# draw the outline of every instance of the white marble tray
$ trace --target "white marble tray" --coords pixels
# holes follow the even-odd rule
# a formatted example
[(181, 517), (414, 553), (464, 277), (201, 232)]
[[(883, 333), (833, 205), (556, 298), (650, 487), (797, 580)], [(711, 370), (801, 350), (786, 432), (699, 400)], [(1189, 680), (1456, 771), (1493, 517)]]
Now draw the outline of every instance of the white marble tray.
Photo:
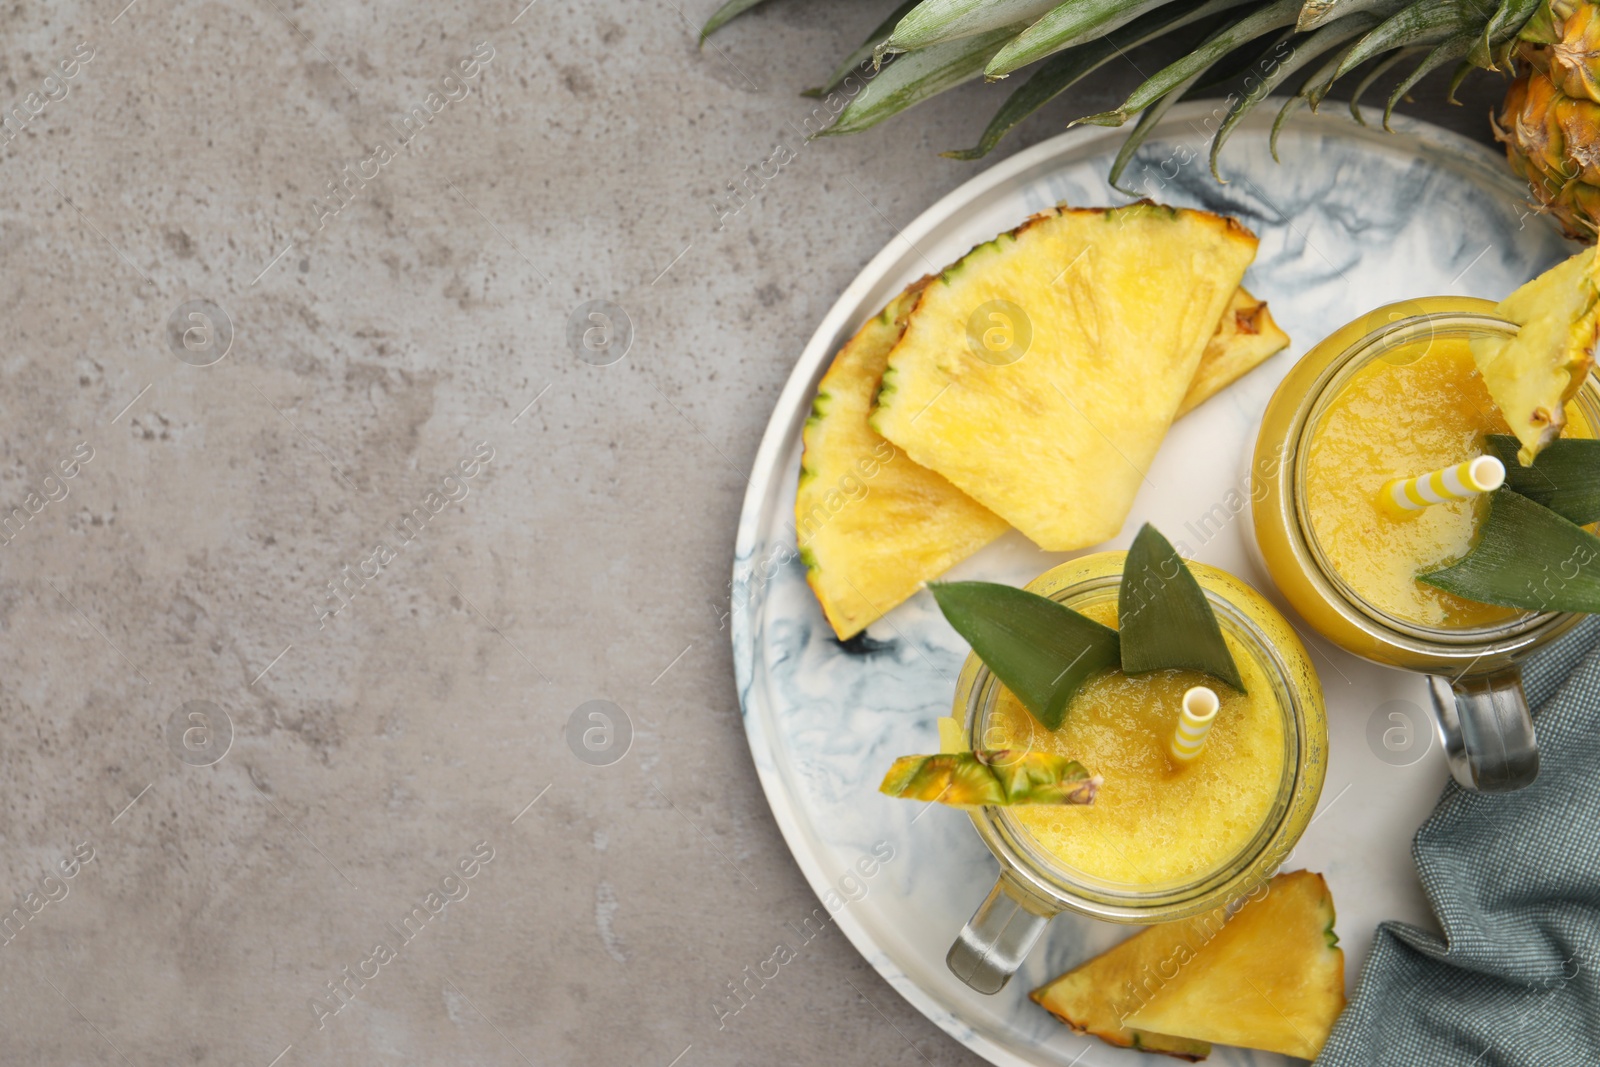
[[(953, 1036), (995, 1064), (1148, 1065), (1151, 1058), (1070, 1033), (1027, 999), (1028, 990), (1128, 935), (1129, 930), (1063, 915), (1054, 922), (1015, 980), (997, 997), (978, 996), (947, 972), (943, 959), (952, 939), (991, 886), (997, 869), (962, 812), (884, 799), (875, 789), (893, 756), (938, 750), (935, 718), (948, 712), (965, 647), (922, 593), (892, 613), (849, 650), (837, 643), (814, 602), (794, 553), (793, 510), (802, 428), (817, 382), (838, 345), (906, 283), (1057, 201), (1086, 206), (1126, 202), (1104, 182), (1124, 131), (1088, 128), (1044, 142), (983, 172), (932, 207), (889, 243), (840, 297), (809, 341), (777, 404), (756, 460), (737, 535), (732, 640), (745, 728), (765, 792), (796, 861), (853, 944), (904, 997)], [(1248, 555), (1248, 513), (1227, 519), (1264, 404), (1292, 361), (1333, 328), (1385, 302), (1436, 293), (1499, 297), (1571, 251), (1549, 225), (1527, 211), (1521, 186), (1491, 151), (1424, 124), (1396, 118), (1397, 135), (1357, 126), (1342, 114), (1296, 118), (1280, 138), (1281, 167), (1272, 161), (1266, 135), (1275, 107), (1261, 107), (1236, 132), (1222, 158), (1228, 185), (1216, 185), (1204, 168), (1212, 103), (1175, 107), (1143, 150), (1125, 182), (1161, 200), (1236, 215), (1261, 237), (1260, 253), (1246, 280), (1293, 338), (1293, 346), (1174, 426), (1114, 547), (1122, 547), (1148, 519), (1203, 561), (1239, 573), (1282, 603)], [(1352, 986), (1381, 919), (1430, 920), (1410, 858), (1410, 838), (1448, 777), (1438, 743), (1419, 730), (1409, 751), (1393, 752), (1377, 740), (1401, 715), (1420, 726), (1427, 697), (1420, 679), (1368, 665), (1313, 639), (1310, 643), (1328, 700), (1332, 753), (1321, 811), (1287, 866), (1321, 870), (1331, 883)], [(1042, 552), (1013, 532), (952, 573), (1020, 584), (1068, 556)], [(1210, 1063), (1233, 1066), (1287, 1062), (1280, 1057), (1218, 1047)]]

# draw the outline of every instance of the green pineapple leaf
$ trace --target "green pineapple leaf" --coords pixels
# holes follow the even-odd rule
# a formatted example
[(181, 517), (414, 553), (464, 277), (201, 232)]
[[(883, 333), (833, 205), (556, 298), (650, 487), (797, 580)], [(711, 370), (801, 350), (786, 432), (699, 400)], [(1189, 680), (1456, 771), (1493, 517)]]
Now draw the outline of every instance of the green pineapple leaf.
[(1003, 78), (1025, 66), (1095, 37), (1100, 37), (1168, 4), (1166, 0), (1077, 0), (1058, 5), (1004, 45), (987, 64), (984, 74), (987, 81)]
[[(1213, 141), (1213, 173), (1223, 143), (1246, 114), (1294, 69), (1303, 69), (1314, 55), (1298, 51), (1307, 47), (1334, 52), (1280, 109), (1272, 125), (1272, 152), (1289, 117), (1308, 104), (1314, 113), (1337, 80), (1358, 67), (1368, 67), (1349, 103), (1353, 117), (1364, 125), (1359, 97), (1399, 63), (1421, 54), (1421, 61), (1386, 100), (1385, 126), (1397, 99), (1431, 71), (1455, 60), (1448, 100), (1471, 69), (1501, 69), (1510, 63), (1519, 42), (1548, 46), (1558, 43), (1549, 0), (904, 0), (832, 72), (824, 85), (802, 95), (824, 97), (870, 61), (875, 75), (824, 134), (860, 132), (928, 98), (984, 74), (992, 81), (1041, 60), (1048, 61), (995, 113), (975, 147), (943, 154), (962, 161), (982, 158), (1022, 120), (1119, 54), (1156, 38), (1201, 39), (1190, 52), (1144, 81), (1120, 107), (1071, 122), (1121, 127), (1138, 112), (1147, 120), (1135, 127), (1118, 161), (1125, 168), (1160, 116), (1207, 74), (1200, 88), (1244, 72), (1233, 63), (1245, 46), (1284, 28), (1305, 35), (1342, 23), (1348, 31), (1359, 20), (1375, 22), (1344, 49), (1333, 42), (1345, 36), (1295, 38), (1296, 53), (1259, 65), (1253, 77), (1270, 82), (1229, 98), (1229, 127)], [(763, 0), (727, 0), (705, 24), (700, 41), (734, 18)], [(878, 63), (890, 55), (917, 61), (901, 65), (886, 80)], [(1172, 32), (1204, 18), (1203, 30), (1186, 35)]]
[(1282, 105), (1274, 119), (1269, 138), (1269, 150), (1276, 164), (1281, 162), (1278, 152), (1278, 139), (1283, 127), (1296, 111), (1308, 105), (1308, 99), (1306, 95), (1306, 87), (1311, 85), (1315, 77), (1313, 74), (1298, 93), (1288, 98)]
[(1499, 66), (1494, 54), (1495, 46), (1515, 36), (1537, 11), (1546, 7), (1545, 0), (1504, 0), (1483, 28), (1480, 38), (1474, 46), (1469, 58), (1474, 66), (1490, 70), (1498, 70)]
[[(1161, 22), (1183, 24), (1248, 3), (1253, 0), (1215, 0), (1184, 10), (1184, 5), (1161, 0), (1069, 0), (1051, 10), (1008, 43), (991, 60), (985, 70), (985, 78), (992, 80), (1005, 77), (1024, 66), (1076, 46), (1103, 39), (1108, 34), (1152, 14), (1159, 15)], [(1167, 31), (1177, 27), (1168, 24)]]
[(978, 77), (989, 58), (1002, 43), (1015, 33), (1017, 26), (935, 44), (897, 57), (894, 62), (883, 67), (856, 95), (821, 136), (858, 132), (868, 128), (940, 92)]
[(1312, 95), (1320, 92), (1325, 94), (1331, 86), (1343, 58), (1352, 44), (1345, 49), (1337, 52), (1303, 80), (1295, 95), (1288, 98), (1280, 109), (1274, 120), (1269, 139), (1269, 149), (1275, 162), (1281, 162), (1278, 155), (1277, 144), (1282, 128), (1296, 110), (1309, 104), (1314, 110), (1321, 97)]
[(1042, 67), (1010, 95), (993, 117), (975, 147), (941, 153), (946, 158), (968, 161), (983, 158), (1021, 121), (1132, 45), (1126, 41), (1126, 31), (1118, 31), (1084, 46), (1056, 57)]
[(1417, 67), (1392, 91), (1385, 108), (1383, 125), (1386, 130), (1391, 128), (1389, 124), (1394, 108), (1402, 97), (1425, 76), (1446, 63), (1456, 61), (1467, 55), (1477, 38), (1476, 33), (1468, 29), (1453, 34), (1433, 48)]
[(1545, 3), (1539, 3), (1531, 16), (1518, 32), (1519, 38), (1535, 45), (1552, 45), (1561, 40), (1562, 36), (1555, 28), (1555, 11)]
[(879, 47), (885, 43), (895, 26), (905, 14), (917, 6), (920, 0), (906, 0), (869, 33), (865, 41), (838, 64), (825, 83), (820, 87), (802, 94), (817, 97), (824, 97), (839, 87), (849, 76), (874, 57)]
[(1165, 669), (1202, 670), (1242, 693), (1245, 687), (1208, 598), (1169, 541), (1148, 523), (1143, 526), (1129, 548), (1119, 589), (1118, 618), (1122, 671), (1130, 675)]
[(1083, 124), (1121, 126), (1131, 114), (1145, 109), (1206, 70), (1239, 47), (1270, 32), (1294, 25), (1302, 0), (1274, 0), (1212, 34), (1197, 48), (1147, 79), (1116, 109), (1076, 120), (1072, 125)]
[(1051, 58), (1010, 96), (994, 116), (975, 147), (942, 153), (947, 158), (971, 161), (987, 155), (1009, 131), (1024, 119), (1107, 62), (1131, 49), (1158, 38), (1180, 27), (1239, 4), (1246, 0), (1210, 0), (1204, 4), (1184, 10), (1178, 5), (1169, 5), (1111, 32)]
[(1301, 32), (1317, 29), (1333, 21), (1353, 14), (1372, 11), (1384, 7), (1383, 17), (1393, 14), (1398, 9), (1391, 5), (1389, 0), (1305, 0), (1297, 20), (1296, 29)]
[(1232, 106), (1212, 138), (1209, 162), (1212, 176), (1219, 181), (1223, 181), (1218, 170), (1218, 157), (1223, 147), (1240, 121), (1279, 86), (1304, 65), (1371, 28), (1376, 22), (1375, 16), (1364, 13), (1334, 21), (1299, 39), (1281, 39), (1259, 57), (1256, 64), (1260, 70), (1267, 70), (1270, 61), (1277, 63), (1265, 77), (1260, 78), (1249, 92), (1235, 96)]
[(1548, 508), (1504, 486), (1491, 495), (1489, 513), (1480, 528), (1477, 542), (1467, 555), (1447, 568), (1418, 576), (1418, 580), (1471, 601), (1535, 611), (1600, 612), (1600, 539)]
[(1367, 60), (1396, 48), (1425, 45), (1436, 45), (1463, 32), (1471, 32), (1476, 25), (1477, 0), (1418, 0), (1388, 18), (1364, 36), (1345, 58), (1336, 76), (1341, 77)]
[(1113, 163), (1107, 182), (1114, 188), (1127, 195), (1138, 196), (1139, 192), (1125, 188), (1119, 184), (1123, 174), (1138, 150), (1168, 110), (1175, 104), (1183, 99), (1206, 72), (1200, 70), (1142, 112), (1134, 128), (1125, 139)]
[(728, 0), (706, 21), (699, 34), (699, 43), (702, 47), (707, 38), (728, 22), (764, 1), (765, 0)]
[(1544, 447), (1530, 467), (1523, 467), (1515, 461), (1521, 443), (1513, 436), (1496, 434), (1486, 437), (1486, 452), (1500, 459), (1506, 470), (1505, 487), (1557, 513), (1571, 522), (1581, 526), (1600, 521), (1600, 440), (1561, 438)]
[[(1352, 93), (1349, 106), (1353, 118), (1361, 125), (1367, 125), (1359, 107), (1359, 101), (1368, 89), (1380, 78), (1406, 59), (1423, 50), (1421, 49), (1400, 49), (1389, 55), (1372, 67), (1356, 86)], [(1340, 72), (1336, 70), (1325, 86), (1313, 91), (1309, 96), (1314, 110), (1338, 78)], [(1345, 66), (1341, 60), (1340, 71)]]
[[(1353, 51), (1361, 46), (1367, 34), (1362, 34), (1339, 51), (1303, 83), (1298, 93), (1307, 98), (1314, 113), (1346, 69), (1346, 60)], [(1359, 0), (1359, 3), (1346, 2), (1336, 6), (1333, 14), (1317, 20), (1319, 26), (1326, 26), (1335, 19), (1371, 19), (1368, 30), (1399, 12), (1415, 0)], [(1372, 70), (1378, 74), (1388, 70), (1393, 64), (1391, 55), (1377, 63)], [(1358, 88), (1358, 96), (1374, 79), (1373, 74), (1369, 73)], [(1426, 47), (1409, 50), (1402, 50), (1393, 55), (1419, 54), (1426, 51)], [(1352, 108), (1352, 114), (1358, 123), (1365, 125), (1358, 108)], [(1302, 24), (1306, 17), (1306, 10), (1302, 9)]]
[(1069, 701), (1087, 679), (1119, 664), (1119, 633), (1045, 597), (1002, 584), (982, 582), (939, 582), (928, 586), (946, 619), (971, 646), (979, 658), (1047, 730), (1060, 729)]
[(954, 807), (971, 808), (987, 805), (1006, 806), (1028, 804), (1080, 805), (1092, 804), (1103, 779), (1092, 775), (1077, 761), (1053, 754), (1002, 749), (897, 758), (880, 785), (880, 792), (893, 797), (942, 803)]
[(1447, 103), (1458, 106), (1462, 103), (1455, 95), (1469, 74), (1478, 69), (1498, 69), (1494, 67), (1480, 68), (1470, 57), (1460, 62), (1453, 73), (1446, 94)]
[(924, 0), (898, 22), (880, 52), (908, 52), (1009, 27), (1008, 36), (1012, 36), (1055, 6), (1061, 0)]

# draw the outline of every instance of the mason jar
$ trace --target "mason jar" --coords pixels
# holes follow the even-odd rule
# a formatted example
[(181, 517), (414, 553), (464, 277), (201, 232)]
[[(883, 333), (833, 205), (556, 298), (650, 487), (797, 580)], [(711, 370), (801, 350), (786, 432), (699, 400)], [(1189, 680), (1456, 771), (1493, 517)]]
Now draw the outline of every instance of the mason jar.
[[(1322, 690), (1305, 648), (1282, 616), (1255, 590), (1229, 573), (1193, 561), (1188, 564), (1238, 653), (1251, 658), (1272, 691), (1254, 696), (1268, 701), (1281, 720), (1284, 751), (1274, 798), (1251, 838), (1232, 855), (1184, 877), (1156, 883), (1118, 882), (1069, 866), (1037, 840), (1012, 807), (987, 806), (969, 812), (975, 828), (1000, 865), (1000, 878), (949, 951), (946, 962), (955, 974), (978, 992), (996, 993), (1008, 982), (1053, 916), (1065, 910), (1120, 924), (1150, 924), (1177, 920), (1240, 903), (1268, 882), (1296, 845), (1312, 817), (1324, 783), (1328, 744)], [(1117, 602), (1126, 552), (1100, 552), (1059, 565), (1028, 584), (1027, 589), (1079, 611)], [(958, 678), (953, 714), (964, 723), (968, 748), (984, 749), (1001, 684), (975, 654), (968, 657)]]
[[(1448, 338), (1511, 337), (1519, 328), (1494, 316), (1492, 302), (1464, 297), (1432, 297), (1385, 306), (1336, 331), (1312, 349), (1289, 371), (1266, 408), (1252, 459), (1252, 515), (1259, 560), (1285, 598), (1313, 629), (1344, 650), (1378, 664), (1428, 675), (1437, 728), (1454, 778), (1465, 789), (1502, 793), (1527, 786), (1538, 773), (1538, 748), (1518, 665), (1525, 656), (1569, 631), (1582, 617), (1571, 613), (1489, 610), (1458, 625), (1438, 620), (1421, 621), (1374, 602), (1375, 592), (1363, 595), (1336, 569), (1311, 519), (1316, 505), (1307, 486), (1311, 447), (1333, 402), (1357, 373), (1379, 360), (1396, 360), (1408, 347)], [(1591, 377), (1568, 407), (1568, 435), (1590, 436), (1590, 427), (1600, 425), (1600, 396)], [(1374, 424), (1373, 435), (1396, 431)]]

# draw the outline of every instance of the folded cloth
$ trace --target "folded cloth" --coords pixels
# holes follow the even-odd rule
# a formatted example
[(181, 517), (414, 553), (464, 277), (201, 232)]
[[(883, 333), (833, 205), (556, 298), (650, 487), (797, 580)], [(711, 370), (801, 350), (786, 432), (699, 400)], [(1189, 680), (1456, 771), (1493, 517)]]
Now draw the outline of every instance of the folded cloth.
[(1514, 794), (1494, 796), (1465, 792), (1451, 783), (1415, 838), (1413, 852), (1421, 881), (1445, 939), (1406, 923), (1382, 923), (1355, 995), (1316, 1062), (1319, 1067), (1450, 1065), (1488, 1067), (1600, 1065), (1600, 618), (1590, 618), (1566, 638), (1530, 659), (1523, 672), (1535, 717), (1542, 765), (1536, 783)]

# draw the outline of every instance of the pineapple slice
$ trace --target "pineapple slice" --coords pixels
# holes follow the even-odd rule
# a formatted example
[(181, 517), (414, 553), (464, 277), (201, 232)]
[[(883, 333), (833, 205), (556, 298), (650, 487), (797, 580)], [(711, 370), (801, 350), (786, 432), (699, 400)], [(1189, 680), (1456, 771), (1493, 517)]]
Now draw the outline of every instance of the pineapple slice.
[(893, 797), (933, 802), (969, 809), (989, 805), (1092, 805), (1103, 780), (1074, 760), (1043, 752), (983, 749), (953, 753), (905, 756), (895, 760), (880, 786), (880, 792)]
[(1204, 351), (1187, 393), (1179, 406), (1175, 418), (1183, 416), (1287, 346), (1291, 340), (1270, 315), (1267, 304), (1257, 299), (1241, 285), (1234, 293)]
[[(923, 278), (906, 289), (841, 348), (823, 379), (803, 434), (804, 450), (796, 510), (796, 534), (808, 580), (839, 640), (847, 640), (915, 593), (922, 583), (939, 575), (1004, 533), (1008, 524), (935, 473), (916, 464), (870, 428), (867, 420), (891, 351), (904, 332), (906, 319), (929, 278)], [(1192, 410), (1289, 343), (1262, 303), (1242, 287), (1236, 290), (1205, 351), (1178, 414)]]
[(1163, 1053), (1192, 1060), (1206, 1059), (1212, 1049), (1208, 1041), (1174, 1036), (1123, 1026), (1123, 1020), (1163, 987), (1180, 968), (1188, 964), (1222, 926), (1226, 915), (1221, 907), (1206, 915), (1152, 926), (1031, 993), (1031, 998), (1078, 1033), (1087, 1033), (1113, 1045)]
[(928, 279), (924, 278), (906, 289), (841, 348), (821, 383), (803, 434), (804, 449), (796, 507), (796, 537), (809, 582), (838, 638), (845, 641), (916, 592), (922, 582), (938, 575), (998, 537), (1009, 525), (933, 471), (917, 465), (869, 427), (867, 419), (890, 351), (903, 332), (906, 318)]
[(1247, 904), (1145, 1004), (1124, 1020), (1129, 1027), (1199, 1040), (1264, 1050), (1314, 1060), (1345, 1005), (1343, 951), (1336, 947), (1334, 906), (1323, 876), (1306, 870), (1273, 877), (1263, 898)]
[(1522, 327), (1514, 338), (1474, 338), (1469, 343), (1486, 388), (1522, 445), (1517, 457), (1522, 466), (1530, 466), (1541, 449), (1559, 437), (1566, 423), (1564, 404), (1576, 394), (1592, 365), (1600, 313), (1596, 250), (1591, 246), (1519, 288), (1496, 307), (1496, 314)]
[(1189, 388), (1208, 341), (1255, 253), (1257, 238), (1233, 219), (1144, 201), (1117, 209), (1051, 209), (973, 251), (926, 285), (890, 358), (871, 423), (874, 430), (1009, 522), (1046, 550), (1072, 550), (1105, 541), (1119, 532), (1147, 469)]

